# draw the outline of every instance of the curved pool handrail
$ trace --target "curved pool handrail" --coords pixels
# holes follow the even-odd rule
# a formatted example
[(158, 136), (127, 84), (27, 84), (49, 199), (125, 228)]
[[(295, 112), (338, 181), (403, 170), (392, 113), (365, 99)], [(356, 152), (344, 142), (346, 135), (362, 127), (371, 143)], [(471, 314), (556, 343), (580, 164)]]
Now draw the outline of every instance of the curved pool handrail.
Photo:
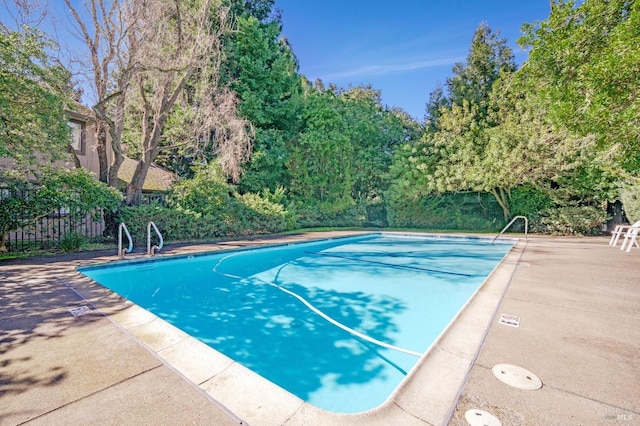
[[(155, 250), (161, 250), (163, 246), (164, 241), (162, 236), (159, 230), (153, 221), (149, 221), (147, 228), (147, 255), (153, 256)], [(159, 245), (151, 246), (151, 227), (153, 227), (155, 231), (159, 238)]]
[(496, 237), (495, 236), (491, 242), (492, 243), (494, 243), (496, 239), (497, 239), (518, 219), (524, 219), (525, 225), (525, 240), (528, 240), (528, 221), (527, 217), (518, 215), (514, 217), (502, 230)]
[[(128, 229), (123, 221), (119, 224), (118, 235), (118, 258), (123, 260), (125, 253), (131, 253), (133, 249), (133, 241)], [(127, 237), (129, 244), (128, 248), (122, 249), (122, 237), (123, 229)]]

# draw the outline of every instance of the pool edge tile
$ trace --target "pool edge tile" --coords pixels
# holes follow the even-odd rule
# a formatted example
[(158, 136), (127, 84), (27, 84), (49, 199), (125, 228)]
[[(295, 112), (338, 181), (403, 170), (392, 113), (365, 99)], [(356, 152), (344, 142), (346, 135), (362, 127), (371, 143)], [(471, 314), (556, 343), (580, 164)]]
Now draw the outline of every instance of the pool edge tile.
[(214, 399), (222, 404), (249, 424), (270, 425), (282, 425), (296, 413), (304, 403), (304, 401), (262, 377), (238, 363), (235, 362), (221, 373), (201, 384), (200, 387)]
[(219, 352), (212, 349), (207, 345), (192, 337), (189, 337), (171, 346), (157, 352), (158, 357), (159, 356), (193, 383), (200, 385), (213, 378), (227, 369), (235, 362), (231, 359)]
[(157, 353), (178, 343), (187, 339), (189, 335), (167, 322), (157, 317), (151, 321), (138, 326), (127, 329), (128, 332), (148, 347), (154, 352)]

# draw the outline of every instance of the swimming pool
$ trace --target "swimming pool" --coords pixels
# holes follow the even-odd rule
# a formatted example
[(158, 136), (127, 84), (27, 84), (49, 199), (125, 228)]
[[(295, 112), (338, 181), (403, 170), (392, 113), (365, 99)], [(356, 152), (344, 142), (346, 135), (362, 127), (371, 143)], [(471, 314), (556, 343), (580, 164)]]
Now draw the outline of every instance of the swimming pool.
[(359, 237), (345, 238), (241, 251), (219, 252), (205, 255), (119, 264), (115, 266), (82, 268), (80, 272), (171, 323), (315, 406), (337, 412), (357, 412), (374, 408), (383, 402), (414, 366), (419, 357), (442, 332), (513, 245), (513, 241), (492, 244), (486, 239), (430, 238), (396, 234), (375, 234)]

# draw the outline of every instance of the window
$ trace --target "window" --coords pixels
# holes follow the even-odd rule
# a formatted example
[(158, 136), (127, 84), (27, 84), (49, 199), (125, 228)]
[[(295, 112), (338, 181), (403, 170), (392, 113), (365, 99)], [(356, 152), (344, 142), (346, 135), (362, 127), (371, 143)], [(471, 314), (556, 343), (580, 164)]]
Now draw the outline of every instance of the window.
[(72, 139), (71, 144), (76, 154), (84, 155), (85, 153), (86, 138), (85, 133), (85, 123), (80, 121), (70, 120), (69, 124), (72, 134)]

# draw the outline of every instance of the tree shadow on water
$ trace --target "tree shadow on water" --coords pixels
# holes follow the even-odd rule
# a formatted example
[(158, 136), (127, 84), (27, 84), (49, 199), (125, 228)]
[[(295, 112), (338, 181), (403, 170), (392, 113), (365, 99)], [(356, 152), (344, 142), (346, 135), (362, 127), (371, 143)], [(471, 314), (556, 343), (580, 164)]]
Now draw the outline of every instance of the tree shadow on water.
[[(332, 324), (311, 310), (299, 300), (268, 283), (258, 280), (236, 280), (226, 277), (218, 279), (213, 283), (200, 283), (181, 294), (188, 299), (179, 313), (174, 300), (171, 307), (159, 301), (151, 310), (233, 359), (305, 400), (323, 386), (323, 381), (330, 377), (336, 385), (362, 384), (381, 378), (385, 373), (384, 363), (403, 374), (407, 372), (379, 354), (379, 348), (354, 336)], [(310, 289), (296, 284), (287, 284), (286, 289), (299, 295), (339, 322), (364, 334), (393, 345), (391, 334), (396, 331), (393, 317), (405, 309), (400, 301), (391, 297), (372, 296), (361, 292), (344, 292), (314, 288)]]

